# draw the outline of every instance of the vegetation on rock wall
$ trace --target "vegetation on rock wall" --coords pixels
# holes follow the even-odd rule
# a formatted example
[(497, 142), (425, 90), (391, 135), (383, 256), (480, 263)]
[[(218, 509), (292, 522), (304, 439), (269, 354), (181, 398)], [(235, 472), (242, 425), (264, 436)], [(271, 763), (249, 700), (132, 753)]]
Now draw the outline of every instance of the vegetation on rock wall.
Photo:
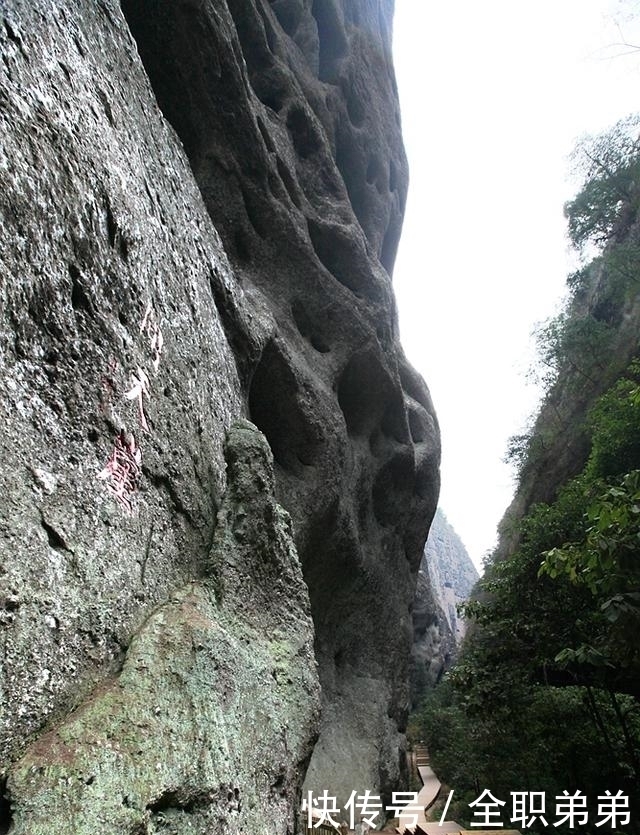
[[(575, 155), (582, 160), (585, 181), (579, 195), (566, 206), (570, 240), (583, 257), (583, 267), (569, 278), (570, 294), (562, 312), (540, 329), (542, 379), (547, 394), (531, 431), (513, 440), (510, 453), (520, 472), (516, 499), (501, 528), (501, 542), (465, 614), (473, 623), (458, 664), (430, 696), (418, 717), (419, 731), (427, 738), (436, 772), (456, 790), (459, 818), (470, 820), (467, 804), (487, 788), (506, 802), (504, 822), (509, 822), (511, 792), (545, 792), (548, 826), (555, 822), (556, 798), (566, 791), (586, 795), (589, 811), (581, 832), (601, 832), (599, 801), (606, 791), (621, 792), (630, 800), (630, 822), (620, 817), (606, 831), (639, 832), (640, 770), (640, 379), (638, 314), (640, 310), (640, 150), (637, 137), (638, 119), (620, 121), (609, 133), (582, 141)], [(541, 816), (527, 829), (545, 831)], [(568, 821), (556, 831), (571, 831)]]

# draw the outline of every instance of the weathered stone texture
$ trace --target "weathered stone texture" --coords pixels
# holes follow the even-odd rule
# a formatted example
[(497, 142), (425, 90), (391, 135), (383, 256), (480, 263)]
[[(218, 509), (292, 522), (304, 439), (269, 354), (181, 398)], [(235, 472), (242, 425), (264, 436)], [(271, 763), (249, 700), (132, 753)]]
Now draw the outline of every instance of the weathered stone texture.
[(13, 835), (84, 835), (132, 832), (166, 833), (263, 832), (265, 819), (271, 832), (293, 832), (295, 811), (290, 804), (306, 767), (319, 709), (319, 688), (313, 653), (313, 629), (308, 598), (292, 537), (289, 515), (275, 503), (272, 458), (264, 437), (248, 422), (232, 427), (227, 445), (229, 480), (204, 578), (180, 588), (150, 615), (131, 642), (121, 674), (98, 690), (78, 710), (31, 746), (13, 769), (9, 785), (16, 819)]
[[(386, 0), (123, 0), (9, 0), (0, 7), (0, 407), (5, 428), (0, 438), (2, 679), (0, 752), (5, 773), (17, 757), (41, 757), (42, 731), (73, 733), (75, 704), (94, 728), (106, 681), (132, 682), (122, 704), (139, 704), (144, 686), (165, 687), (164, 673), (186, 662), (182, 643), (169, 640), (167, 664), (137, 676), (134, 647), (144, 645), (153, 655), (193, 609), (209, 624), (218, 622), (240, 673), (233, 711), (244, 713), (275, 650), (257, 638), (255, 663), (239, 650), (258, 606), (277, 622), (287, 596), (272, 596), (271, 575), (257, 559), (230, 570), (247, 590), (232, 621), (198, 585), (205, 574), (223, 591), (223, 569), (209, 558), (226, 479), (221, 445), (234, 418), (248, 414), (268, 439), (275, 461), (277, 500), (289, 511), (311, 603), (323, 702), (323, 725), (307, 777), (308, 788), (329, 790), (344, 802), (352, 788), (392, 791), (400, 777), (398, 753), (408, 704), (407, 671), (414, 579), (437, 494), (438, 434), (429, 394), (399, 348), (390, 276), (401, 225), (407, 179), (390, 53), (391, 3)], [(268, 783), (278, 765), (267, 749), (232, 722), (220, 730), (220, 746), (239, 739), (243, 792), (253, 792), (249, 759), (264, 760)], [(297, 725), (299, 759), (314, 736), (314, 703), (308, 690), (303, 704), (269, 702), (274, 726)], [(234, 781), (233, 768), (199, 772), (199, 790), (175, 797), (185, 809)], [(77, 803), (105, 817), (104, 797), (92, 783), (75, 786)], [(21, 816), (36, 814), (26, 799), (26, 770), (11, 778)], [(162, 761), (167, 725), (151, 723), (147, 750)], [(172, 773), (138, 796), (153, 809), (176, 775)], [(103, 772), (120, 792), (131, 772), (104, 761)], [(287, 805), (292, 805), (303, 769), (282, 783)], [(296, 573), (286, 581), (293, 601), (303, 592)], [(286, 831), (291, 815), (282, 813), (269, 831)], [(212, 678), (212, 712), (225, 695)], [(304, 658), (298, 674), (308, 683), (313, 659)], [(201, 674), (221, 653), (208, 645)], [(176, 745), (185, 752), (195, 726)], [(247, 816), (245, 832), (263, 831)], [(84, 752), (72, 767), (84, 774)], [(201, 669), (191, 666), (185, 689)]]
[[(243, 406), (234, 359), (216, 312), (212, 288), (235, 286), (226, 259), (174, 135), (156, 106), (122, 16), (97, 3), (14, 3), (4, 5), (1, 38), (0, 276), (0, 406), (3, 431), (0, 437), (2, 512), (3, 689), (1, 753), (5, 762), (51, 714), (73, 704), (105, 669), (119, 663), (130, 636), (151, 607), (200, 571), (213, 535), (215, 511), (225, 484), (221, 447), (226, 427)], [(142, 491), (133, 497), (135, 513), (129, 517), (96, 477), (108, 461), (121, 428), (133, 434), (141, 453)], [(148, 430), (141, 428), (137, 401), (124, 398), (140, 368), (150, 377), (143, 404)], [(148, 304), (164, 340), (156, 374), (149, 330), (140, 331)]]
[(311, 764), (307, 787), (330, 790), (344, 800), (355, 785), (389, 791), (399, 775), (397, 750), (408, 703), (406, 658), (411, 639), (410, 602), (422, 545), (437, 493), (438, 444), (432, 406), (422, 381), (408, 368), (399, 347), (390, 277), (405, 199), (407, 177), (390, 56), (391, 3), (363, 2), (248, 2), (178, 4), (164, 0), (122, 3), (159, 103), (183, 141), (205, 201), (243, 286), (267, 299), (278, 327), (253, 370), (248, 389), (250, 416), (265, 433), (275, 454), (280, 499), (293, 515), (296, 538), (312, 600), (325, 708), (322, 737)]

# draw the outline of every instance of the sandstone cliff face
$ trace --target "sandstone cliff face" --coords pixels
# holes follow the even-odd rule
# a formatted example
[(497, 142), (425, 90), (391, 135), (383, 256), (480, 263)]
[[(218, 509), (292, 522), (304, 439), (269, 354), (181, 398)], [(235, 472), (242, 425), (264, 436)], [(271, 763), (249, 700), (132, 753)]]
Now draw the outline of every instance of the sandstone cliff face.
[[(316, 735), (306, 786), (346, 799), (352, 788), (390, 791), (400, 777), (398, 751), (408, 703), (407, 666), (414, 578), (437, 493), (438, 434), (429, 394), (399, 348), (390, 278), (401, 222), (407, 179), (390, 55), (391, 3), (368, 0), (246, 0), (122, 0), (12, 0), (2, 6), (0, 33), (0, 351), (2, 494), (1, 545), (2, 691), (0, 753), (14, 808), (15, 831), (140, 832), (171, 824), (178, 831), (261, 831), (258, 819), (268, 817), (270, 832), (292, 831), (293, 809)], [(274, 455), (276, 499), (291, 515), (303, 580), (276, 505), (243, 481), (244, 499), (228, 477), (223, 448), (229, 426), (246, 415), (262, 430)], [(174, 759), (131, 787), (138, 749), (146, 767)], [(229, 501), (245, 521), (226, 538)], [(224, 603), (226, 563), (233, 565), (234, 594)], [(315, 631), (315, 660), (310, 656), (307, 588)], [(318, 724), (316, 661), (322, 687), (322, 722)], [(255, 476), (268, 496), (269, 462)], [(104, 738), (97, 733), (105, 712), (114, 711)], [(171, 724), (171, 705), (191, 719)], [(132, 729), (124, 751), (118, 740), (127, 722)], [(259, 560), (248, 546), (261, 542)]]

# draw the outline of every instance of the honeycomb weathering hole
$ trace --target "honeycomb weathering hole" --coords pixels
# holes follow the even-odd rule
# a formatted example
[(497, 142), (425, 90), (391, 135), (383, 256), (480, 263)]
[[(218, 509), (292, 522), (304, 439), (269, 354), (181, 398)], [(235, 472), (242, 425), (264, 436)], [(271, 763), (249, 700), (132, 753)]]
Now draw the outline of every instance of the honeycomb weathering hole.
[(299, 473), (301, 466), (312, 466), (317, 459), (322, 443), (322, 437), (318, 428), (311, 419), (313, 404), (305, 409), (298, 380), (289, 362), (275, 343), (271, 342), (265, 348), (253, 375), (249, 393), (249, 409), (251, 419), (267, 438), (276, 462), (287, 471)]
[(348, 44), (344, 27), (339, 14), (337, 5), (331, 0), (314, 0), (312, 7), (312, 12), (317, 24), (319, 44), (319, 77), (321, 81), (332, 83), (338, 73), (341, 60), (348, 54)]
[(291, 309), (293, 318), (299, 332), (304, 338), (308, 339), (313, 348), (320, 353), (328, 353), (331, 349), (327, 341), (316, 329), (315, 324), (302, 303), (299, 299), (295, 299), (292, 304)]
[(366, 353), (353, 356), (342, 373), (338, 386), (338, 401), (350, 435), (367, 435), (382, 420), (387, 390), (386, 380), (382, 369), (375, 356), (370, 353)]
[(309, 234), (313, 248), (321, 263), (335, 279), (350, 290), (356, 295), (365, 288), (360, 263), (360, 256), (356, 242), (350, 237), (348, 232), (336, 225), (328, 225), (309, 218), (307, 222)]
[(296, 105), (290, 109), (287, 118), (287, 127), (290, 133), (294, 147), (296, 151), (302, 159), (306, 159), (321, 149), (322, 143), (316, 127), (307, 113), (302, 107)]
[(385, 527), (396, 524), (402, 520), (405, 515), (410, 496), (412, 492), (415, 479), (414, 462), (411, 454), (407, 453), (398, 455), (386, 463), (377, 474), (372, 490), (372, 494), (374, 514), (379, 524)]

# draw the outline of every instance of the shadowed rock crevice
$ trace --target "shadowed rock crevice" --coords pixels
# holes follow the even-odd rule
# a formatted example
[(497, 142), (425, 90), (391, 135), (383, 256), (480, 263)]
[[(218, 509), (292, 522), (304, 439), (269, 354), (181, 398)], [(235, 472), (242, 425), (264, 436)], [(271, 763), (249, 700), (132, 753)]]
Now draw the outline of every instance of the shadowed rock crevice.
[(292, 301), (291, 310), (293, 319), (300, 334), (307, 339), (316, 351), (323, 354), (330, 352), (331, 348), (323, 331), (322, 327), (322, 323), (313, 318), (308, 312), (304, 302), (297, 298)]
[[(140, 55), (149, 75), (154, 81), (154, 93), (163, 112), (178, 134), (188, 154), (192, 155), (198, 147), (197, 115), (189, 106), (185, 107), (182, 97), (185, 90), (184, 80), (176, 75), (174, 69), (163, 60), (163, 54), (168, 48), (168, 37), (177, 38), (185, 49), (190, 42), (195, 42), (196, 34), (207, 28), (207, 17), (194, 5), (190, 10), (190, 14), (180, 17), (180, 22), (170, 33), (166, 25), (166, 15), (162, 14), (161, 5), (151, 0), (139, 3), (134, 0), (121, 0), (120, 5), (135, 39)], [(219, 75), (221, 71), (216, 62), (210, 69), (211, 74)]]
[(252, 332), (251, 324), (237, 293), (226, 277), (212, 268), (209, 274), (209, 283), (215, 306), (227, 340), (233, 352), (239, 378), (245, 391), (248, 387), (249, 380), (261, 353), (261, 341), (256, 333)]
[(299, 158), (306, 160), (314, 154), (319, 151), (322, 146), (322, 140), (315, 122), (305, 108), (298, 105), (293, 105), (288, 111), (286, 124), (292, 141), (293, 146)]
[(318, 76), (322, 82), (335, 83), (339, 78), (339, 70), (341, 61), (346, 57), (348, 50), (348, 42), (342, 17), (343, 13), (339, 3), (334, 0), (313, 0), (311, 12), (317, 24), (319, 45), (319, 61)]
[(5, 835), (10, 831), (13, 820), (10, 797), (7, 791), (7, 779), (3, 777), (0, 781), (0, 835)]
[(368, 435), (377, 424), (381, 416), (382, 401), (381, 392), (374, 387), (378, 380), (381, 369), (377, 364), (375, 356), (371, 353), (353, 355), (340, 377), (337, 391), (339, 404), (342, 411), (349, 434), (354, 435)]
[(299, 189), (293, 176), (290, 170), (284, 161), (278, 156), (276, 158), (276, 162), (278, 173), (289, 196), (296, 208), (301, 209), (302, 205), (301, 196)]
[(408, 449), (405, 453), (397, 453), (394, 457), (381, 467), (376, 476), (372, 491), (374, 514), (380, 525), (384, 527), (396, 524), (401, 515), (402, 507), (402, 495), (404, 490), (412, 486), (414, 479), (414, 458)]
[[(146, 804), (146, 808), (150, 811), (153, 816), (161, 817), (165, 820), (173, 813), (185, 812), (191, 815), (200, 807), (205, 808), (210, 806), (215, 796), (213, 792), (197, 794), (186, 791), (176, 790), (165, 790), (157, 799)], [(129, 805), (128, 798), (123, 798), (123, 805)], [(234, 795), (231, 791), (230, 795), (233, 800)]]

